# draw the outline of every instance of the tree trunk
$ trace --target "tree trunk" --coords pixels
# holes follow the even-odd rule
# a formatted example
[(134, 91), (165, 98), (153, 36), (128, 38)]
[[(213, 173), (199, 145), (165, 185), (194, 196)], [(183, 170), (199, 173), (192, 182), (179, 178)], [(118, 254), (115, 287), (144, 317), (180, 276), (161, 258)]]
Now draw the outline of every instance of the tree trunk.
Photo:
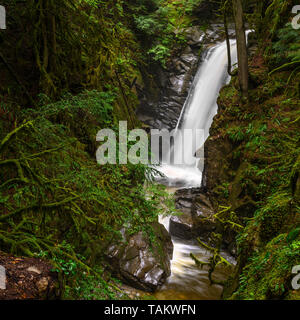
[(235, 23), (236, 31), (237, 46), (238, 56), (238, 73), (239, 81), (243, 97), (248, 97), (248, 84), (249, 80), (248, 65), (248, 59), (246, 39), (244, 24), (242, 0), (233, 0), (233, 7)]
[(230, 42), (229, 35), (227, 20), (227, 16), (226, 7), (225, 7), (223, 15), (224, 22), (224, 26), (226, 39), (227, 50), (228, 62), (228, 66), (227, 70), (229, 75), (232, 76), (233, 76), (233, 74), (231, 70), (232, 69), (231, 52)]

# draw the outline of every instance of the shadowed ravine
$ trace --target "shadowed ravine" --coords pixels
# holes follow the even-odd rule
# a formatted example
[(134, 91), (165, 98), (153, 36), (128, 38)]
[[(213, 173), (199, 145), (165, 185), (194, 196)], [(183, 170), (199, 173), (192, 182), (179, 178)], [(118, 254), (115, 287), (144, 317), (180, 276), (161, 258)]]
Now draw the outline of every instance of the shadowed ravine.
[[(207, 54), (196, 75), (194, 81), (178, 122), (177, 129), (204, 129), (205, 139), (209, 136), (209, 130), (212, 123), (213, 119), (217, 112), (217, 97), (222, 86), (230, 80), (227, 71), (228, 58), (227, 60), (226, 41), (215, 46), (208, 50)], [(173, 259), (171, 263), (171, 269), (172, 273), (162, 288), (156, 293), (156, 297), (160, 300), (172, 299), (179, 300), (189, 299), (190, 300), (209, 300), (220, 299), (222, 294), (222, 287), (218, 285), (210, 285), (208, 277), (208, 271), (206, 267), (200, 270), (195, 265), (194, 261), (190, 257), (191, 252), (202, 261), (208, 261), (210, 254), (208, 251), (198, 246), (195, 241), (186, 241), (179, 239), (173, 237), (174, 251)], [(161, 165), (160, 170), (165, 176), (164, 178), (157, 180), (169, 187), (183, 188), (200, 187), (202, 178), (202, 173), (199, 169), (201, 165), (194, 155), (201, 145), (191, 146), (190, 142), (183, 141), (175, 151), (175, 153), (188, 154), (188, 163), (194, 162), (193, 165), (178, 166), (166, 164)], [(219, 280), (224, 280), (228, 277), (230, 270), (221, 268), (216, 269), (214, 273), (214, 279)], [(232, 61), (234, 65), (237, 62), (236, 41), (231, 40)], [(169, 232), (169, 223), (170, 217), (161, 217), (160, 221), (166, 228)], [(175, 134), (175, 141), (179, 138)]]

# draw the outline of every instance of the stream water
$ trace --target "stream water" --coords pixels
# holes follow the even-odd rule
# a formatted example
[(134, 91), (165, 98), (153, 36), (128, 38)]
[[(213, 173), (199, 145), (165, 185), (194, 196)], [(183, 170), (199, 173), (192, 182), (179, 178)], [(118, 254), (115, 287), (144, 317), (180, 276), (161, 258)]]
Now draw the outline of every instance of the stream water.
[[(181, 166), (171, 165), (163, 162), (159, 169), (164, 175), (163, 183), (169, 186), (184, 187), (200, 187), (202, 179), (202, 173), (199, 169), (201, 160), (197, 159), (195, 156), (196, 151), (202, 147), (202, 145), (191, 145), (197, 139), (182, 139), (181, 134), (185, 130), (193, 130), (194, 134), (196, 129), (204, 130), (204, 142), (209, 135), (209, 130), (212, 123), (213, 119), (217, 112), (217, 98), (220, 90), (223, 85), (229, 82), (230, 78), (227, 72), (228, 61), (227, 56), (226, 42), (225, 41), (210, 48), (207, 53), (197, 72), (188, 96), (184, 105), (177, 125), (174, 139), (176, 147), (174, 157), (174, 159), (180, 159), (184, 153), (185, 161), (190, 165), (179, 165)], [(232, 63), (235, 64), (237, 60), (236, 42), (231, 39), (231, 49)]]
[[(227, 56), (226, 42), (225, 41), (210, 48), (200, 66), (196, 75), (180, 117), (178, 121), (177, 129), (200, 129), (204, 130), (205, 140), (209, 135), (209, 130), (212, 123), (213, 119), (217, 112), (217, 98), (221, 87), (230, 80), (227, 70), (228, 61)], [(173, 237), (174, 251), (173, 259), (171, 263), (171, 275), (161, 289), (156, 293), (156, 297), (160, 300), (212, 300), (221, 298), (222, 291), (222, 287), (217, 285), (210, 285), (207, 268), (199, 269), (196, 267), (194, 262), (190, 257), (191, 252), (202, 261), (208, 261), (210, 254), (208, 251), (200, 247), (194, 241), (184, 241)], [(200, 187), (202, 178), (202, 173), (199, 169), (199, 159), (196, 159), (195, 154), (202, 145), (194, 146), (196, 148), (191, 152), (191, 145), (185, 140), (175, 152), (185, 153), (189, 153), (189, 157), (194, 158), (194, 165), (179, 166), (163, 163), (159, 169), (165, 176), (160, 182), (174, 189), (181, 188)], [(214, 273), (215, 280), (224, 280), (228, 277), (230, 270), (222, 268), (218, 268)], [(231, 40), (231, 46), (232, 62), (234, 65), (237, 61), (236, 41)], [(169, 225), (170, 217), (161, 217), (160, 221), (169, 231)], [(174, 140), (176, 141), (177, 137), (175, 132)], [(225, 258), (230, 260), (230, 256)]]

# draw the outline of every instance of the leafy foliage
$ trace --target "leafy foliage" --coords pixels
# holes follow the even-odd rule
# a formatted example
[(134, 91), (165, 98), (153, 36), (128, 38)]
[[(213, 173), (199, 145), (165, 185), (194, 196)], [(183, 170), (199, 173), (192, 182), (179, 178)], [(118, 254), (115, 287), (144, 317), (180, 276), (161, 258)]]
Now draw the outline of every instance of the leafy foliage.
[[(14, 129), (9, 128), (12, 123), (1, 121), (0, 169), (0, 241), (2, 250), (18, 255), (35, 256), (45, 251), (60, 271), (69, 276), (75, 276), (79, 269), (96, 277), (93, 267), (99, 263), (103, 250), (111, 240), (120, 237), (119, 230), (126, 225), (128, 232), (134, 233), (142, 230), (153, 237), (150, 225), (157, 220), (158, 216), (164, 209), (160, 207), (162, 199), (169, 197), (163, 190), (150, 185), (151, 195), (146, 197), (144, 186), (146, 177), (151, 177), (153, 171), (144, 165), (108, 165), (99, 167), (96, 162), (95, 153), (91, 152), (97, 130), (103, 126), (114, 127), (112, 112), (113, 92), (99, 92), (93, 91), (83, 93), (76, 97), (68, 95), (61, 101), (42, 106), (37, 110), (27, 110), (18, 114), (25, 122)], [(154, 246), (156, 239), (152, 239)]]
[(203, 1), (201, 0), (190, 0), (186, 1), (178, 0), (166, 1), (160, 0), (162, 1), (156, 1), (150, 12), (146, 10), (144, 5), (140, 6), (135, 5), (134, 8), (130, 7), (134, 13), (134, 23), (138, 34), (141, 38), (144, 44), (148, 48), (147, 52), (154, 61), (159, 61), (165, 67), (172, 50), (181, 45), (184, 41), (184, 37), (182, 33), (183, 29), (184, 28), (191, 25), (193, 21), (193, 9)]
[(264, 251), (258, 252), (251, 257), (249, 265), (240, 278), (240, 288), (235, 294), (235, 298), (242, 299), (261, 300), (272, 299), (276, 297), (283, 297), (289, 291), (290, 287), (291, 270), (299, 262), (300, 254), (299, 239), (289, 243), (287, 243), (286, 234), (281, 234), (273, 239), (266, 247)]
[(282, 62), (286, 62), (300, 60), (300, 35), (298, 31), (292, 28), (291, 24), (289, 23), (279, 30), (277, 34), (278, 34), (278, 41), (277, 41), (273, 43), (274, 56), (274, 60), (275, 58), (282, 63)]

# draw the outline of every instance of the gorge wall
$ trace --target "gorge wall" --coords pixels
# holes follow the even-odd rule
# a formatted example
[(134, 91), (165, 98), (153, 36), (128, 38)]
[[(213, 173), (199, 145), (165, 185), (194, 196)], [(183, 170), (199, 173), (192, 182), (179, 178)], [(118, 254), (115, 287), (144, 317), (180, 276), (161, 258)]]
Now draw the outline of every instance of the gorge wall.
[[(160, 65), (151, 65), (148, 69), (143, 71), (143, 82), (136, 85), (139, 96), (140, 105), (137, 111), (137, 116), (144, 124), (150, 128), (161, 129), (163, 128), (171, 130), (175, 128), (177, 123), (190, 88), (197, 70), (207, 51), (210, 46), (224, 39), (224, 29), (222, 24), (213, 23), (207, 28), (196, 26), (190, 27), (184, 30), (186, 39), (186, 43), (170, 60), (165, 69)], [(232, 25), (229, 32), (232, 37), (234, 33)]]

